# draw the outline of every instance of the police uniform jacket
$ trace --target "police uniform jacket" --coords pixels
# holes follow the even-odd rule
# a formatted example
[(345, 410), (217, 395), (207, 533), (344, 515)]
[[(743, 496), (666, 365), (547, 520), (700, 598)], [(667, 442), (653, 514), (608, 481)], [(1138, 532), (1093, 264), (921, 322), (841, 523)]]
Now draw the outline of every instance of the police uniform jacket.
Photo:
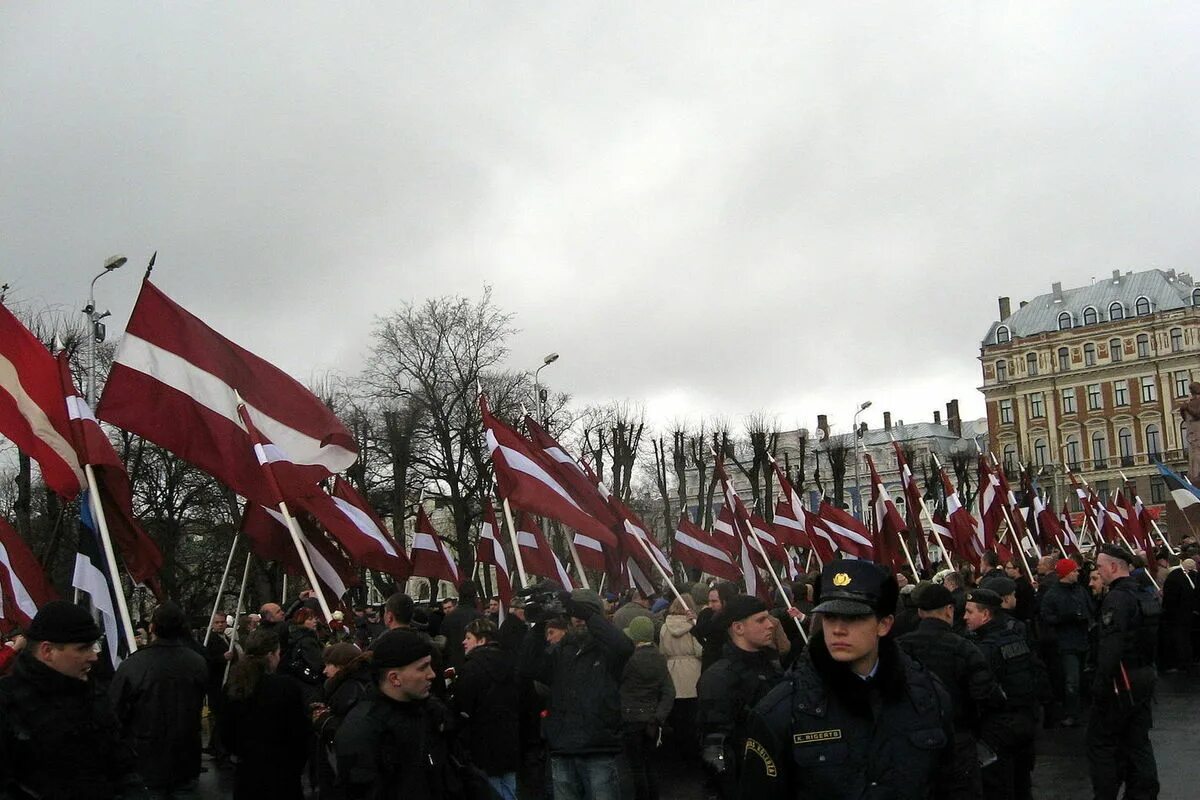
[(1009, 750), (1027, 743), (1035, 735), (1038, 701), (1038, 666), (1023, 630), (1010, 623), (1008, 616), (998, 612), (995, 617), (972, 634), (972, 641), (978, 646), (1005, 695), (1003, 707), (985, 712), (981, 727), (980, 737), (995, 750)]
[(750, 711), (782, 678), (782, 671), (773, 650), (747, 651), (727, 642), (724, 647), (722, 658), (701, 675), (698, 685), (698, 698), (696, 724), (702, 738), (715, 734), (724, 734), (731, 741), (740, 742), (744, 737), (744, 728)]
[(902, 651), (940, 678), (951, 698), (956, 732), (977, 731), (981, 709), (998, 707), (1003, 704), (1003, 695), (982, 653), (975, 644), (954, 633), (950, 624), (936, 618), (926, 618), (921, 620), (916, 630), (895, 640)]
[(757, 705), (749, 719), (740, 786), (742, 797), (769, 800), (795, 798), (830, 800), (911, 800), (946, 796), (942, 783), (949, 774), (952, 761), (952, 711), (950, 697), (935, 675), (902, 653), (890, 638), (881, 639), (876, 674), (865, 680), (831, 658), (820, 636), (814, 636), (809, 649), (781, 684)]
[(1127, 701), (1131, 694), (1138, 701), (1148, 698), (1152, 694), (1155, 681), (1154, 660), (1157, 641), (1157, 625), (1162, 610), (1152, 593), (1143, 590), (1132, 577), (1123, 577), (1112, 582), (1101, 606), (1096, 672), (1093, 687), (1093, 697), (1101, 704), (1120, 699)]
[(0, 680), (0, 797), (69, 798), (83, 800), (120, 797), (127, 792), (141, 791), (141, 782), (136, 773), (134, 753), (122, 736), (108, 697), (92, 680), (82, 681), (58, 673), (25, 651), (18, 658), (12, 674)]

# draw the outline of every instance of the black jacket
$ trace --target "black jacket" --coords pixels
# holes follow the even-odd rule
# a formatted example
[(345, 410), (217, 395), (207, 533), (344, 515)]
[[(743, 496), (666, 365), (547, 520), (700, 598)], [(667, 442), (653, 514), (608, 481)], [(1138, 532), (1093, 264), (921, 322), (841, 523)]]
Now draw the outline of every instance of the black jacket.
[(208, 668), (204, 659), (182, 640), (160, 639), (133, 653), (119, 665), (109, 689), (109, 694), (125, 737), (136, 750), (138, 769), (147, 786), (154, 788), (170, 788), (180, 786), (198, 777), (201, 765), (201, 713), (208, 681)]
[(740, 787), (742, 797), (768, 800), (802, 798), (829, 800), (909, 800), (946, 796), (941, 783), (947, 777), (952, 756), (951, 701), (938, 678), (902, 653), (891, 639), (881, 639), (877, 672), (866, 681), (832, 659), (818, 634), (787, 678), (756, 706), (749, 719)]
[[(1129, 701), (1131, 696), (1136, 703), (1152, 696), (1155, 680), (1154, 666), (1158, 624), (1161, 618), (1161, 606), (1152, 593), (1142, 589), (1133, 577), (1122, 577), (1112, 582), (1101, 606), (1096, 670), (1092, 695), (1098, 705)], [(1129, 677), (1128, 686), (1124, 675)]]
[(322, 689), (322, 702), (329, 709), (329, 713), (320, 720), (317, 726), (319, 738), (323, 744), (331, 745), (337, 729), (352, 709), (362, 700), (371, 693), (373, 686), (372, 674), (369, 662), (361, 661), (348, 666), (326, 681)]
[(458, 767), (451, 762), (449, 741), (452, 719), (446, 708), (435, 698), (412, 702), (396, 702), (374, 690), (369, 696), (353, 708), (337, 733), (335, 740), (339, 786), (348, 800), (445, 800), (462, 797), (462, 784)]
[(0, 680), (0, 796), (24, 797), (22, 787), (29, 795), (57, 800), (85, 800), (121, 797), (123, 792), (138, 790), (142, 783), (136, 774), (134, 751), (124, 739), (107, 695), (91, 680), (85, 682), (62, 675), (37, 660), (30, 651), (21, 653), (11, 674)]
[(999, 615), (973, 632), (971, 639), (979, 648), (1006, 697), (1003, 707), (984, 711), (980, 737), (997, 751), (1013, 749), (1033, 739), (1036, 728), (1036, 711), (1039, 701), (1039, 667), (1023, 631), (1009, 625), (1007, 616)]
[(624, 666), (620, 687), (622, 719), (626, 725), (643, 725), (653, 722), (661, 725), (665, 722), (673, 707), (675, 696), (674, 683), (668, 671), (666, 658), (652, 643), (636, 646), (633, 654)]
[(587, 631), (584, 635), (572, 630), (559, 644), (549, 645), (545, 642), (543, 625), (535, 625), (526, 639), (519, 666), (520, 675), (549, 685), (551, 692), (543, 730), (549, 750), (552, 754), (573, 755), (619, 753), (622, 748), (619, 686), (623, 667), (634, 651), (633, 642), (601, 614), (593, 612), (587, 620)]
[(227, 696), (224, 711), (219, 718), (222, 740), (229, 751), (237, 757), (234, 793), (235, 800), (269, 797), (285, 800), (302, 798), (300, 778), (306, 758), (311, 722), (297, 683), (288, 677), (276, 674), (262, 676), (251, 697), (237, 699)]
[(706, 671), (721, 658), (728, 640), (728, 630), (719, 617), (711, 608), (706, 607), (700, 610), (692, 634), (702, 644), (702, 670)]
[(499, 775), (516, 771), (520, 763), (519, 712), (518, 682), (514, 656), (494, 642), (478, 646), (468, 653), (451, 690), (451, 708), (459, 718), (460, 736), (474, 765), (490, 775)]
[(921, 620), (916, 630), (895, 640), (901, 650), (939, 678), (950, 695), (956, 731), (978, 732), (980, 709), (1001, 707), (1004, 701), (1003, 695), (982, 653), (976, 645), (953, 632), (951, 625), (935, 618), (926, 618)]
[(1092, 622), (1091, 605), (1088, 589), (1078, 583), (1066, 583), (1059, 581), (1049, 584), (1042, 597), (1039, 612), (1039, 633), (1041, 640), (1054, 643), (1060, 653), (1086, 653), (1088, 649), (1088, 631)]
[[(1188, 626), (1192, 624), (1198, 608), (1198, 592), (1189, 581), (1188, 574), (1181, 568), (1173, 568), (1163, 582), (1162, 603), (1163, 621)], [(1197, 576), (1192, 575), (1191, 580), (1200, 584)]]
[(451, 613), (445, 616), (440, 625), (439, 632), (445, 639), (444, 653), (446, 666), (453, 668), (457, 670), (462, 668), (465, 660), (463, 641), (467, 625), (472, 621), (481, 617), (481, 613), (473, 607), (465, 604), (458, 604)]

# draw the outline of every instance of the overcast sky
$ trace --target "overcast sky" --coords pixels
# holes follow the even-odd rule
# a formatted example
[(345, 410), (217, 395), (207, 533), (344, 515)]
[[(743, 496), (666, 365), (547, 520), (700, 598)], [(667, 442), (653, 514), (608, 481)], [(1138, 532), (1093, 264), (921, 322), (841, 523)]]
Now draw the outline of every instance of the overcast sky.
[(1194, 271), (1199, 225), (1200, 8), (1192, 4), (800, 3), (12, 3), (0, 5), (0, 280), (11, 284), (10, 302), (80, 308), (90, 279), (110, 254), (127, 254), (131, 264), (99, 284), (98, 305), (113, 309), (112, 331), (123, 328), (150, 252), (160, 251), (155, 280), (167, 293), (225, 334), (303, 379), (330, 370), (353, 373), (364, 363), (373, 317), (429, 295), (478, 293), (490, 282), (498, 304), (518, 315), (510, 367), (532, 368), (551, 350), (563, 355), (542, 377), (581, 400), (638, 399), (658, 422), (718, 413), (734, 421), (756, 409), (777, 413), (784, 427), (813, 426), (819, 412), (845, 430), (856, 402), (874, 401), (864, 418), (877, 427), (883, 410), (913, 422), (958, 397), (965, 417), (983, 415), (977, 347), (1004, 293), (1018, 300), (1121, 270), (1163, 266)]

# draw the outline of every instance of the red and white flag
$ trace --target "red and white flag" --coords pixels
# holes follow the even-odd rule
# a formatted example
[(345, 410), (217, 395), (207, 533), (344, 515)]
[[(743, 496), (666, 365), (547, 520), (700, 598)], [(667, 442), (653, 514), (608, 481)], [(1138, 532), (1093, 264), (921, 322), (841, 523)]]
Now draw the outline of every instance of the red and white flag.
[(502, 620), (511, 604), (513, 596), (511, 574), (506, 553), (499, 539), (498, 533), (499, 529), (494, 509), (490, 499), (484, 498), (482, 520), (476, 555), (476, 561), (481, 564), (490, 564), (495, 568), (497, 587), (497, 592), (501, 600), (500, 616)]
[(436, 531), (422, 507), (418, 506), (410, 559), (413, 575), (450, 582), (456, 586), (460, 585), (460, 575), (458, 567), (445, 541)]
[(903, 450), (898, 442), (892, 442), (901, 475), (901, 480), (905, 498), (907, 522), (909, 529), (917, 533), (916, 537), (922, 568), (927, 569), (932, 569), (932, 560), (929, 554), (927, 537), (923, 520), (924, 502), (922, 494), (904, 454)]
[(1070, 547), (1072, 547), (1076, 553), (1080, 553), (1080, 546), (1081, 542), (1072, 522), (1070, 512), (1065, 498), (1059, 516), (1059, 522), (1065, 539)]
[(950, 480), (944, 467), (940, 467), (939, 472), (946, 500), (947, 516), (947, 525), (951, 535), (950, 539), (958, 555), (967, 559), (978, 569), (983, 550), (976, 536), (977, 522), (962, 504), (957, 491)]
[(0, 432), (39, 465), (43, 480), (49, 488), (64, 498), (73, 499), (87, 483), (70, 438), (67, 409), (55, 360), (45, 346), (4, 306), (0, 304)]
[(252, 502), (268, 506), (276, 503), (263, 471), (253, 455), (253, 444), (238, 412), (237, 393), (244, 398), (249, 415), (266, 443), (264, 452), (286, 497), (306, 493), (314, 484), (354, 464), (358, 450), (350, 433), (326, 406), (306, 388), (279, 369), (222, 336), (168, 298), (147, 279), (143, 285), (95, 415), (101, 419), (139, 435), (204, 470)]
[(57, 358), (62, 392), (65, 396), (72, 442), (81, 463), (92, 466), (97, 485), (97, 493), (113, 543), (133, 581), (146, 584), (160, 600), (166, 599), (158, 580), (163, 558), (160, 549), (145, 532), (133, 513), (131, 482), (122, 462), (111, 442), (100, 427), (84, 397), (76, 390), (70, 370), (68, 354), (63, 350)]
[(723, 464), (723, 456), (718, 455), (714, 468), (715, 474), (721, 484), (723, 500), (733, 527), (733, 534), (736, 539), (736, 552), (732, 554), (737, 560), (745, 581), (746, 593), (770, 601), (770, 587), (759, 578), (755, 558), (751, 554), (753, 546), (750, 541), (753, 534), (748, 512), (742, 500), (734, 489)]
[(877, 562), (895, 570), (906, 564), (900, 540), (907, 533), (907, 528), (883, 482), (869, 453), (865, 455), (871, 478), (872, 535)]
[(1149, 555), (1154, 547), (1148, 531), (1143, 527), (1139, 513), (1132, 500), (1132, 492), (1125, 493), (1122, 489), (1118, 489), (1115, 496), (1115, 504), (1121, 520), (1126, 536), (1134, 546), (1140, 548)]
[(846, 511), (838, 508), (823, 498), (819, 506), (818, 515), (818, 525), (830, 534), (833, 541), (842, 553), (859, 559), (874, 560), (875, 552), (869, 532), (862, 522)]
[(1102, 530), (1105, 523), (1105, 513), (1103, 505), (1091, 490), (1083, 485), (1074, 471), (1068, 468), (1068, 474), (1083, 511), (1083, 521), (1080, 527), (1080, 534), (1087, 534), (1089, 530), (1103, 541), (1103, 535)]
[[(261, 558), (279, 563), (289, 575), (307, 577), (295, 547), (285, 519), (280, 511), (247, 502), (244, 512), (241, 529), (252, 551)], [(295, 517), (301, 534), (300, 539), (325, 597), (341, 599), (350, 587), (358, 583), (356, 572), (344, 554), (305, 518)]]
[(406, 555), (388, 533), (385, 526), (364, 498), (346, 481), (339, 477), (335, 481), (332, 495), (318, 489), (313, 493), (293, 498), (295, 504), (313, 516), (320, 525), (336, 539), (355, 564), (381, 571), (400, 579), (408, 578), (413, 573)]
[(981, 453), (978, 455), (977, 474), (977, 488), (976, 501), (978, 513), (975, 519), (975, 546), (982, 552), (996, 550), (1000, 532), (1005, 518), (1005, 504), (1007, 499), (1002, 492), (999, 479), (993, 472), (986, 456)]
[(740, 583), (742, 574), (726, 551), (715, 543), (710, 535), (689, 520), (685, 511), (680, 517), (675, 531), (672, 552), (673, 557), (681, 563), (713, 576)]
[(517, 530), (517, 539), (526, 572), (556, 581), (566, 590), (572, 590), (574, 586), (563, 565), (548, 543), (536, 519), (527, 512), (521, 512), (518, 519)]
[[(637, 515), (615, 496), (590, 468), (587, 464), (582, 464), (583, 469), (588, 478), (594, 485), (598, 493), (605, 501), (613, 516), (618, 522), (619, 541), (620, 552), (627, 558), (632, 558), (639, 566), (641, 570), (631, 572), (636, 579), (639, 572), (644, 576), (659, 576), (660, 571), (668, 575), (673, 572), (669, 560), (649, 534), (647, 526)], [(654, 584), (650, 577), (645, 577), (640, 586)]]
[(6, 620), (13, 626), (27, 629), (40, 607), (58, 597), (36, 558), (14, 528), (4, 519), (0, 517), (0, 619)]

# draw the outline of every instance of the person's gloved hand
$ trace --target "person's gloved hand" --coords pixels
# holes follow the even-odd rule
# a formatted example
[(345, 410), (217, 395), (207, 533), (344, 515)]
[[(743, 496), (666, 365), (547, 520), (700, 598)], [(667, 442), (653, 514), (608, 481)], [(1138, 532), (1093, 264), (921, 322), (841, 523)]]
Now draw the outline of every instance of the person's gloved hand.
[(569, 616), (586, 621), (595, 613), (593, 608), (585, 604), (579, 603), (574, 600), (569, 593), (564, 592), (562, 596), (562, 603), (565, 611)]

